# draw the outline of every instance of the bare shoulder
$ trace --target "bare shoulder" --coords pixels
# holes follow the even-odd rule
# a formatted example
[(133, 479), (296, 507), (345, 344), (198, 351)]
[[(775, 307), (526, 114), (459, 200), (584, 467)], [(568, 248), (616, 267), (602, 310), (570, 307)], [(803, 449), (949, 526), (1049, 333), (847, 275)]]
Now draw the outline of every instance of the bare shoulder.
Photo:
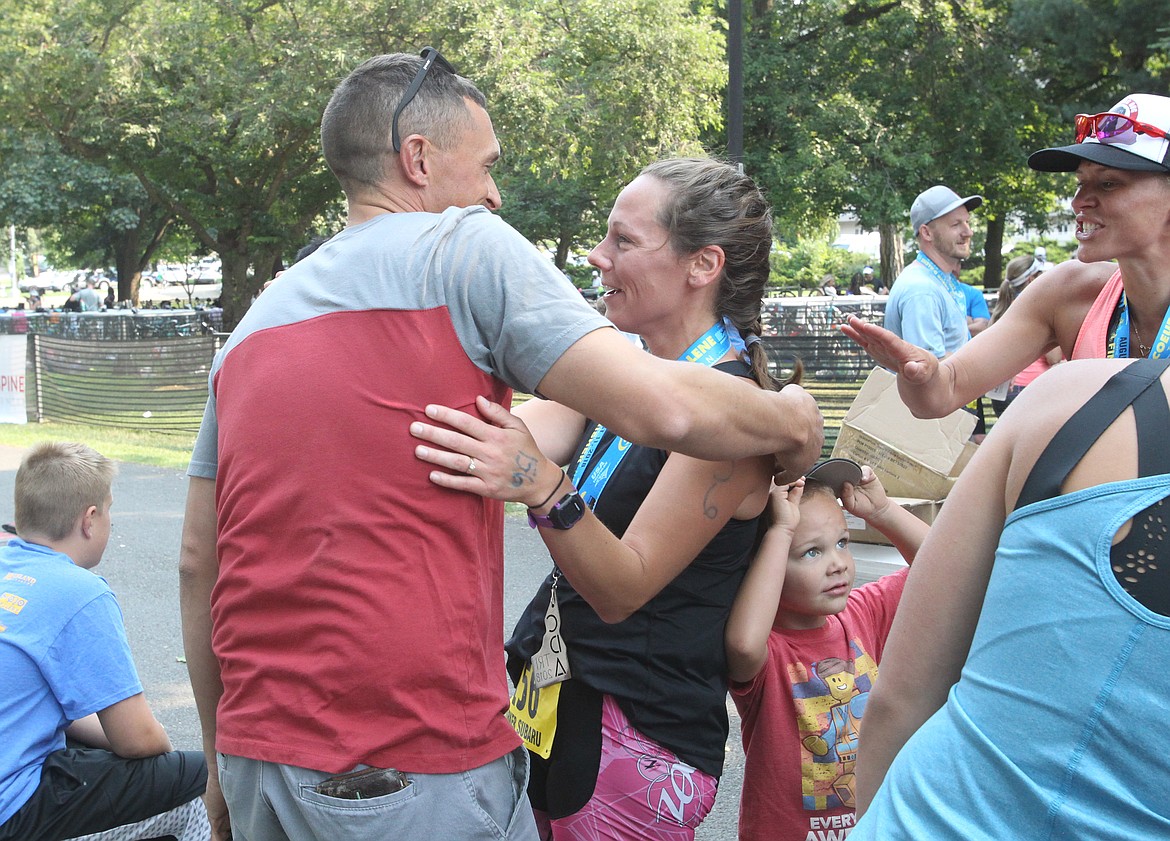
[(1046, 402), (1058, 397), (1064, 397), (1060, 402), (1072, 403), (1081, 394), (1092, 395), (1111, 377), (1129, 365), (1134, 360), (1122, 359), (1084, 359), (1067, 362), (1052, 368), (1039, 377), (1023, 391), (1018, 399), (1023, 399), (1027, 395), (1027, 402), (1033, 403)]
[(1114, 263), (1085, 263), (1074, 259), (1061, 263), (1046, 271), (1028, 286), (1008, 312), (1018, 307), (1021, 311), (1018, 315), (1027, 316), (1047, 324), (1066, 358), (1070, 357), (1082, 325), (1092, 305), (1109, 279), (1118, 268)]
[(1113, 376), (1131, 364), (1133, 360), (1123, 359), (1084, 359), (1065, 362), (1048, 370), (1021, 392), (995, 428), (998, 433), (1002, 425), (1004, 434), (1020, 432), (1023, 437), (1034, 438), (1063, 423)]
[(1053, 436), (1112, 376), (1130, 364), (1132, 360), (1090, 359), (1065, 362), (1050, 369), (1026, 387), (1014, 401), (998, 422), (980, 450), (989, 445), (1004, 458), (1004, 472), (1000, 479), (1009, 511), (1013, 506), (1033, 466)]
[(1085, 298), (1090, 304), (1117, 268), (1116, 264), (1107, 262), (1086, 263), (1072, 258), (1047, 270), (1028, 286), (1028, 291), (1033, 296), (1040, 292), (1078, 300)]

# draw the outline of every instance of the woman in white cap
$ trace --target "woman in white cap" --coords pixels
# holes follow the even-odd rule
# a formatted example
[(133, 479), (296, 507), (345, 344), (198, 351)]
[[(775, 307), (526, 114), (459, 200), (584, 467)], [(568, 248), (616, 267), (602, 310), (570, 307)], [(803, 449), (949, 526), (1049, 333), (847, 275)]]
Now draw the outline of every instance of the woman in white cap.
[(1170, 97), (1132, 93), (1105, 113), (1077, 115), (1074, 144), (1038, 151), (1029, 158), (1029, 166), (1040, 171), (1075, 172), (1078, 185), (1072, 204), (1076, 217), (1077, 258), (1046, 272), (1002, 319), (949, 358), (941, 361), (875, 326), (851, 318), (844, 332), (868, 350), (877, 361), (898, 373), (900, 394), (918, 417), (944, 416), (1016, 374), (1040, 355), (1058, 347), (1066, 358), (1164, 358), (1170, 355)]
[[(1011, 304), (1049, 267), (1044, 248), (1039, 246), (1034, 253), (1017, 256), (1008, 263), (991, 316), (991, 324), (996, 323), (1002, 318)], [(1002, 393), (988, 393), (997, 416), (1001, 415), (1021, 391), (1043, 373), (1064, 359), (1059, 348), (1054, 348), (1039, 357), (1011, 380), (1001, 387)]]

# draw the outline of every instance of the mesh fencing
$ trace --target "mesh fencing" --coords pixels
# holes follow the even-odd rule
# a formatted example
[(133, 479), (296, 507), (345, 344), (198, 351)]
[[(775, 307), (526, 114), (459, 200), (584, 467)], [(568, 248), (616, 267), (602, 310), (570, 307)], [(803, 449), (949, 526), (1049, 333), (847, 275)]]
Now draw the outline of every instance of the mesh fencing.
[(221, 335), (145, 340), (85, 340), (30, 334), (27, 369), (27, 403), (30, 422), (46, 421), (148, 430), (157, 432), (196, 433), (208, 395), (208, 379), (213, 357), (221, 342)]
[[(227, 335), (217, 332), (219, 311), (201, 310), (173, 312), (41, 313), (0, 315), (0, 333), (28, 333), (27, 401), (30, 422), (49, 421), (181, 433), (197, 432), (207, 397), (207, 382), (213, 357)], [(849, 314), (880, 323), (884, 315), (885, 297), (841, 296), (834, 298), (772, 298), (763, 306), (764, 341), (777, 376), (787, 377), (798, 358), (804, 367), (803, 386), (816, 397), (825, 418), (825, 456), (831, 452), (842, 418), (874, 364), (867, 354), (835, 329)]]

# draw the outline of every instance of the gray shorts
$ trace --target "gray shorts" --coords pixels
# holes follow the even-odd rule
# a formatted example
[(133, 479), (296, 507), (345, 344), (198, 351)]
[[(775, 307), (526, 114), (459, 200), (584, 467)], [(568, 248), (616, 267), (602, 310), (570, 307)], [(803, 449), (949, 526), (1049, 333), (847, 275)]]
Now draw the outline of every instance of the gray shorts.
[(229, 809), (234, 841), (372, 841), (450, 838), (465, 841), (537, 841), (538, 836), (527, 794), (528, 762), (526, 749), (520, 748), (479, 768), (452, 774), (407, 774), (410, 783), (400, 791), (367, 799), (353, 800), (336, 798), (313, 791), (316, 785), (332, 775), (323, 772), (220, 754), (219, 778)]

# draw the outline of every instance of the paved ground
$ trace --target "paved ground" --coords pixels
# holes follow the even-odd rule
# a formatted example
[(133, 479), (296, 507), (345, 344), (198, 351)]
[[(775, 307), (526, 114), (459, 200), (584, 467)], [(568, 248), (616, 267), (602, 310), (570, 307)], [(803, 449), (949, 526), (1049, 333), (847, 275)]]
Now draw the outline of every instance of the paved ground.
[[(122, 605), (130, 642), (150, 703), (178, 749), (200, 749), (198, 721), (184, 663), (178, 607), (177, 563), (186, 481), (181, 471), (124, 463), (114, 486), (113, 531), (104, 560), (97, 569), (110, 583)], [(512, 516), (506, 524), (505, 622), (509, 629), (549, 568), (549, 559), (538, 536), (520, 517)], [(738, 733), (738, 720), (731, 705), (732, 737), (729, 744), (727, 765), (714, 810), (697, 834), (700, 841), (734, 841), (743, 763)], [(21, 450), (0, 447), (0, 522), (11, 522), (13, 484)]]

